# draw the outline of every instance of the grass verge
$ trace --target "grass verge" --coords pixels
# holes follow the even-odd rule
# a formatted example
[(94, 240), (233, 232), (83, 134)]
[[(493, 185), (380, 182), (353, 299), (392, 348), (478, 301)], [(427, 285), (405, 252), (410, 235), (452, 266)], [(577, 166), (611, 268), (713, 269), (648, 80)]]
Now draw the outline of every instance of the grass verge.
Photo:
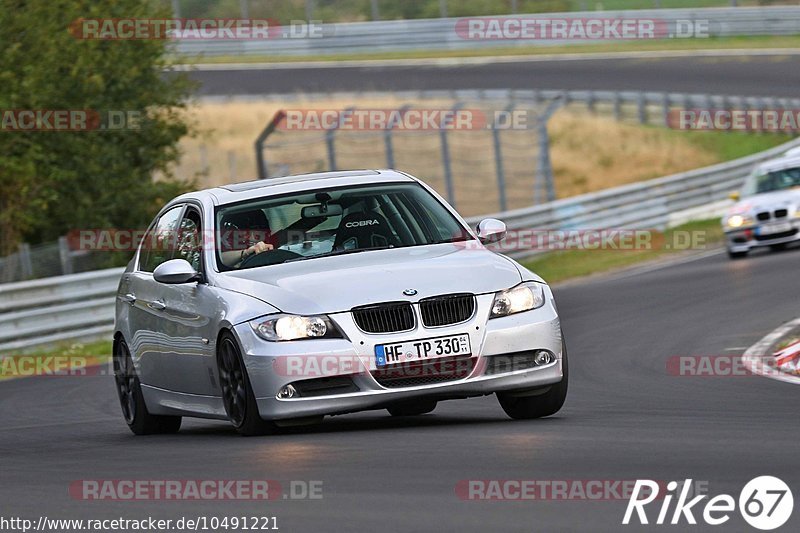
[(82, 343), (76, 342), (62, 343), (52, 347), (23, 354), (6, 354), (4, 358), (0, 359), (0, 381), (14, 378), (44, 375), (49, 376), (74, 376), (87, 375), (85, 368), (107, 363), (111, 360), (112, 346), (112, 340), (103, 340), (94, 342)]
[(663, 40), (655, 41), (617, 42), (552, 46), (485, 47), (461, 50), (427, 50), (396, 52), (380, 52), (357, 54), (340, 54), (305, 56), (281, 56), (259, 55), (247, 56), (235, 55), (176, 57), (175, 61), (180, 64), (275, 63), (286, 63), (316, 61), (333, 62), (342, 61), (458, 58), (508, 56), (529, 56), (624, 52), (716, 50), (737, 49), (785, 49), (790, 50), (800, 48), (800, 35), (796, 36), (766, 36)]
[(691, 222), (654, 235), (651, 247), (631, 250), (607, 249), (592, 250), (586, 249), (575, 249), (546, 253), (523, 263), (526, 267), (542, 277), (549, 283), (555, 283), (621, 269), (656, 260), (660, 260), (681, 254), (691, 253), (690, 250), (698, 251), (712, 249), (724, 241), (724, 235), (718, 219), (710, 219), (702, 221)]

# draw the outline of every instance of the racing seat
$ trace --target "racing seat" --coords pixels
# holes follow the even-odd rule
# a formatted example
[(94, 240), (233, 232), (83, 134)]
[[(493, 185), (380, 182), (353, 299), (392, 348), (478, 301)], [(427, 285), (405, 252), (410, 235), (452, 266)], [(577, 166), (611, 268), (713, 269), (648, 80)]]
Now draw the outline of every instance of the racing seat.
[(237, 250), (244, 249), (255, 243), (262, 241), (271, 243), (272, 236), (268, 219), (262, 210), (248, 211), (228, 214), (223, 218), (221, 223), (222, 231), (222, 241), (224, 250)]
[(367, 248), (385, 246), (397, 246), (398, 242), (388, 223), (387, 219), (377, 212), (371, 210), (351, 213), (342, 218), (337, 230), (333, 250)]

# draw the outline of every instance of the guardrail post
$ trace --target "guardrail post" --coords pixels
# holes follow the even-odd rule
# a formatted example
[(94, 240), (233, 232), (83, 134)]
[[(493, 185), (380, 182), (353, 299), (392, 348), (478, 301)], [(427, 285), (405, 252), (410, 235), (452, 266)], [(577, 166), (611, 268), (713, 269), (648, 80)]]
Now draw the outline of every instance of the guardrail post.
[[(506, 188), (502, 150), (502, 146), (500, 136), (500, 130), (495, 122), (493, 126), (492, 132), (495, 156), (495, 163), (498, 186), (499, 207), (501, 211), (507, 211), (507, 205)], [(515, 107), (515, 105), (512, 101), (505, 109), (509, 118)], [(513, 122), (513, 118), (509, 119)]]
[(371, 12), (372, 20), (375, 21), (380, 20), (380, 15), (379, 11), (378, 0), (371, 0)]
[(314, 0), (305, 0), (305, 12), (306, 20), (307, 22), (313, 19), (314, 7)]
[[(538, 172), (539, 182), (544, 185), (546, 196), (546, 201), (550, 202), (555, 200), (556, 196), (553, 173), (549, 150), (549, 143), (548, 122), (551, 117), (564, 103), (563, 98), (557, 98), (550, 103), (540, 117), (537, 125), (539, 146), (538, 165)], [(538, 188), (535, 188), (535, 199), (538, 203), (539, 197)]]
[(18, 255), (21, 275), (21, 279), (27, 279), (33, 277), (33, 271), (30, 250), (30, 245), (27, 243), (20, 243)]
[[(387, 162), (387, 167), (391, 169), (395, 169), (395, 162), (392, 135), (393, 124), (384, 131), (384, 140)], [(411, 107), (410, 105), (406, 104), (399, 109), (401, 119)]]
[(637, 107), (638, 119), (640, 124), (646, 124), (647, 122), (646, 101), (644, 92), (639, 92), (637, 95)]
[(662, 108), (663, 112), (663, 116), (664, 126), (668, 128), (670, 127), (670, 109), (671, 111), (670, 102), (670, 97), (669, 93), (664, 93), (663, 98), (663, 106)]
[(62, 274), (66, 275), (73, 273), (73, 269), (71, 251), (70, 252), (68, 241), (66, 236), (62, 236), (58, 238), (59, 255), (62, 268)]
[(271, 121), (259, 135), (255, 142), (255, 146), (257, 166), (257, 175), (259, 179), (266, 179), (268, 176), (268, 169), (266, 160), (264, 156), (264, 151), (266, 140), (275, 130), (286, 115), (285, 111), (282, 110), (277, 112)]
[(621, 97), (619, 92), (615, 92), (613, 100), (613, 111), (615, 120), (620, 121), (622, 117), (621, 108)]
[(594, 91), (589, 90), (587, 97), (587, 107), (590, 112), (594, 112), (595, 110), (595, 106), (596, 100)]
[[(329, 166), (329, 170), (333, 171), (338, 170), (336, 158), (336, 153), (334, 140), (336, 131), (339, 129), (340, 123), (338, 121), (334, 128), (327, 130), (325, 135), (328, 155)], [(349, 107), (344, 110), (342, 117), (345, 117), (355, 109), (354, 107)]]
[[(455, 197), (449, 147), (447, 136), (447, 129), (443, 127), (440, 130), (441, 149), (447, 200), (455, 208)], [(454, 115), (463, 106), (463, 102), (457, 102), (451, 109)]]

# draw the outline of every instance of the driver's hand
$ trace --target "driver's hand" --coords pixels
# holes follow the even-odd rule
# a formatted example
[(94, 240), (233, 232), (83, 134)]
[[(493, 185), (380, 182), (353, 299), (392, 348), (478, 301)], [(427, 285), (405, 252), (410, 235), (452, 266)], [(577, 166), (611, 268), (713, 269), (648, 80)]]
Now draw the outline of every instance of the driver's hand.
[(273, 245), (262, 241), (257, 243), (250, 247), (245, 250), (244, 256), (247, 257), (254, 255), (259, 254), (266, 251), (270, 251), (274, 249)]

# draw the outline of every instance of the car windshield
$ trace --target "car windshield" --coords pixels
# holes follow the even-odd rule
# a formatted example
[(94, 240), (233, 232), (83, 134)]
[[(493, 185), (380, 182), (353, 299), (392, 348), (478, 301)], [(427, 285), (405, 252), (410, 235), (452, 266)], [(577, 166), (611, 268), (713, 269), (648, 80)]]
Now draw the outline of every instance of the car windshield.
[(765, 173), (757, 172), (750, 176), (745, 185), (743, 195), (748, 196), (800, 187), (800, 167), (782, 169)]
[(354, 186), (254, 199), (217, 209), (215, 222), (217, 230), (217, 261), (221, 271), (237, 270), (315, 258), (389, 248), (416, 246), (468, 240), (472, 238), (453, 215), (423, 187), (415, 182)]

